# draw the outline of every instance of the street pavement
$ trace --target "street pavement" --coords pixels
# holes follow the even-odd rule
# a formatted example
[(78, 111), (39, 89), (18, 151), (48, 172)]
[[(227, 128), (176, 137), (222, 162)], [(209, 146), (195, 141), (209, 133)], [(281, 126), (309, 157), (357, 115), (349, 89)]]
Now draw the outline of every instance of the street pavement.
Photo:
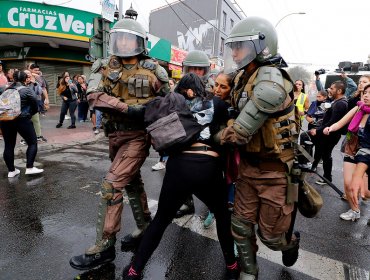
[[(56, 125), (59, 121), (60, 110), (60, 106), (51, 106), (50, 108), (44, 116), (40, 115), (40, 120), (42, 128), (42, 135), (47, 139), (47, 143), (38, 143), (38, 151), (52, 150), (67, 146), (74, 145), (77, 143), (88, 143), (94, 141), (103, 137), (103, 130), (99, 135), (95, 135), (92, 130), (93, 126), (91, 121), (79, 123), (77, 119), (77, 108), (75, 113), (76, 115), (76, 129), (66, 129), (71, 124), (71, 120), (65, 119), (62, 128), (56, 128)], [(18, 134), (17, 145), (15, 151), (15, 155), (25, 153), (27, 146), (20, 145), (20, 137)], [(4, 148), (4, 144), (3, 140), (0, 140), (0, 149), (2, 152)]]
[[(72, 269), (68, 262), (71, 256), (82, 253), (94, 242), (97, 204), (99, 200), (100, 182), (109, 166), (107, 139), (102, 134), (97, 136), (93, 134), (91, 123), (76, 123), (77, 129), (66, 129), (70, 121), (66, 120), (62, 128), (56, 129), (55, 126), (58, 121), (59, 107), (53, 107), (42, 120), (43, 134), (49, 141), (39, 145), (39, 152), (36, 160), (46, 171), (39, 176), (24, 176), (23, 162), (25, 147), (17, 145), (17, 163), (22, 172), (18, 178), (7, 179), (7, 172), (4, 162), (0, 161), (0, 280), (78, 279), (101, 280), (122, 279), (122, 271), (130, 262), (134, 254), (120, 251), (119, 239), (136, 228), (130, 207), (125, 205), (122, 218), (122, 228), (116, 246), (117, 257), (113, 263), (87, 272), (82, 272)], [(370, 237), (367, 222), (370, 216), (370, 202), (361, 202), (361, 219), (355, 223), (340, 220), (338, 215), (348, 209), (347, 203), (339, 199), (338, 195), (328, 186), (315, 186), (324, 199), (324, 205), (317, 217), (311, 219), (307, 219), (298, 214), (296, 227), (301, 233), (300, 258), (292, 268), (286, 268), (281, 264), (281, 252), (274, 252), (259, 244), (258, 262), (260, 268), (259, 279), (286, 280), (290, 279), (299, 280), (318, 279), (323, 280), (368, 280), (370, 267)], [(207, 210), (199, 200), (195, 199), (196, 213), (174, 221), (167, 229), (159, 246), (148, 263), (144, 273), (144, 279), (160, 280), (164, 279), (179, 280), (224, 280), (224, 264), (215, 229), (215, 224), (209, 229), (204, 229), (202, 223)], [(158, 160), (158, 154), (152, 150), (141, 171), (149, 201), (150, 210), (154, 216), (165, 170), (155, 172), (150, 169)], [(334, 151), (333, 181), (343, 191), (342, 172), (342, 161), (338, 145)], [(308, 179), (312, 182), (318, 178), (311, 175)]]

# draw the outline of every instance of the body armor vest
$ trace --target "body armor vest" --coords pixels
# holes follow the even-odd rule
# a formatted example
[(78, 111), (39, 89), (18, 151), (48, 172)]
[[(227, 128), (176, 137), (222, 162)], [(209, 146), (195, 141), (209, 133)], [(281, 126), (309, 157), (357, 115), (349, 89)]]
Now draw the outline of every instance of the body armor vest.
[[(150, 60), (142, 60), (128, 68), (123, 65), (121, 58), (112, 55), (104, 72), (102, 80), (104, 91), (110, 95), (114, 96), (130, 106), (139, 105), (146, 103), (155, 97), (155, 86), (157, 79), (155, 72), (157, 65)], [(129, 125), (135, 127), (137, 124), (140, 128), (145, 126), (143, 124), (139, 124), (136, 120), (131, 120), (123, 114), (116, 115), (104, 114), (105, 119), (118, 123), (133, 123)]]
[[(288, 162), (294, 158), (294, 142), (297, 138), (297, 132), (295, 126), (295, 116), (293, 91), (291, 90), (288, 95), (291, 99), (291, 100), (286, 109), (277, 112), (270, 115), (263, 125), (245, 146), (245, 151), (249, 153), (254, 153), (260, 159), (279, 159), (283, 162)], [(249, 78), (244, 76), (247, 74), (243, 72), (239, 73), (235, 79), (235, 85), (238, 85), (239, 79), (243, 78), (248, 80), (245, 86), (235, 90), (232, 94), (232, 103), (234, 107), (240, 109), (248, 100), (253, 95), (254, 81), (258, 73), (258, 68)], [(289, 78), (285, 71), (280, 69), (284, 77), (284, 82), (290, 83)]]
[(103, 83), (107, 93), (119, 98), (123, 102), (129, 105), (143, 104), (155, 97), (155, 93), (154, 86), (157, 80), (157, 78), (155, 74), (156, 64), (152, 63), (147, 63), (140, 61), (128, 69), (123, 65), (120, 58), (112, 56), (104, 73)]

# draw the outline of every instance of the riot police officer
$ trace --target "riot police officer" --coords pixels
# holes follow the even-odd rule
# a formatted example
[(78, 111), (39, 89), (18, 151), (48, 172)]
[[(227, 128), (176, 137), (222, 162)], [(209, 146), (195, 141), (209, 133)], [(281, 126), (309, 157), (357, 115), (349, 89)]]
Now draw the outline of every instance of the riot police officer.
[[(182, 64), (183, 68), (183, 74), (191, 73), (195, 73), (199, 77), (200, 77), (206, 86), (207, 91), (213, 92), (214, 80), (210, 76), (210, 65), (211, 67), (210, 61), (206, 53), (202, 51), (197, 50), (193, 50), (188, 53), (184, 60)], [(176, 213), (176, 218), (178, 218), (188, 214), (194, 214), (195, 211), (193, 198), (190, 195), (185, 202)]]
[(82, 270), (89, 269), (114, 260), (116, 235), (121, 226), (121, 216), (124, 202), (129, 202), (138, 229), (121, 240), (123, 250), (129, 249), (138, 244), (138, 242), (151, 219), (140, 173), (140, 169), (149, 153), (150, 142), (146, 133), (143, 121), (144, 104), (157, 95), (169, 92), (168, 76), (165, 70), (152, 60), (148, 59), (146, 46), (147, 42), (146, 30), (138, 22), (128, 17), (115, 23), (110, 33), (110, 56), (105, 66), (97, 62), (93, 67), (93, 73), (89, 83), (88, 98), (90, 104), (103, 112), (105, 133), (109, 136), (109, 153), (112, 163), (108, 172), (102, 182), (101, 191), (101, 200), (98, 208), (97, 235), (95, 244), (82, 255), (72, 257), (69, 264), (74, 268)]
[(240, 279), (247, 280), (257, 279), (258, 273), (258, 268), (256, 260), (257, 247), (255, 225), (258, 225), (257, 234), (262, 242), (270, 249), (282, 251), (284, 265), (289, 266), (293, 265), (298, 258), (299, 238), (299, 232), (293, 232), (294, 213), (295, 209), (294, 203), (287, 198), (289, 187), (289, 174), (294, 158), (294, 138), (296, 134), (294, 121), (293, 84), (288, 74), (276, 65), (281, 59), (277, 52), (278, 40), (276, 31), (272, 24), (264, 19), (256, 17), (248, 17), (235, 25), (226, 41), (225, 62), (225, 72), (238, 71), (232, 93), (232, 106), (240, 112), (233, 124), (221, 131), (218, 136), (221, 143), (235, 143), (239, 145), (241, 158), (239, 168), (239, 175), (236, 188), (234, 211), (232, 218), (232, 233), (236, 242), (241, 262), (241, 270)]

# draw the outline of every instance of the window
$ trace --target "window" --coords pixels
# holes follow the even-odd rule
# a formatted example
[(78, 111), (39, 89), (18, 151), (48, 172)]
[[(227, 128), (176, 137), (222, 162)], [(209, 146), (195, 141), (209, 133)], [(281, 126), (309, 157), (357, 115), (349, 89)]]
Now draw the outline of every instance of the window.
[(234, 25), (234, 20), (232, 19), (230, 19), (230, 29), (232, 29)]
[(221, 38), (220, 50), (219, 54), (220, 52), (220, 56), (223, 56), (224, 52), (225, 39), (223, 38)]
[(226, 26), (227, 16), (226, 12), (223, 11), (223, 20), (222, 27), (223, 31), (226, 31)]

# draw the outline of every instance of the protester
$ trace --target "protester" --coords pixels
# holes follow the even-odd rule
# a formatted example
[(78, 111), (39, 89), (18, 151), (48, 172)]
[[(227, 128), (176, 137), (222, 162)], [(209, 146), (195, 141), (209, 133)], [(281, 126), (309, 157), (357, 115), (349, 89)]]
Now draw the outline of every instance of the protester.
[(8, 178), (12, 178), (20, 174), (20, 170), (15, 168), (14, 163), (14, 149), (16, 144), (17, 132), (21, 135), (28, 145), (26, 153), (26, 169), (25, 174), (29, 175), (41, 173), (45, 170), (34, 167), (34, 163), (37, 152), (37, 139), (34, 127), (31, 121), (31, 117), (38, 112), (38, 107), (36, 95), (29, 87), (26, 87), (27, 74), (23, 71), (16, 71), (14, 74), (14, 83), (9, 86), (9, 89), (18, 89), (21, 100), (21, 114), (16, 119), (9, 121), (2, 121), (1, 125), (3, 134), (4, 142), (5, 143), (3, 157), (8, 169)]
[(45, 113), (49, 107), (49, 99), (48, 94), (49, 90), (47, 81), (46, 80), (42, 75), (42, 71), (41, 73), (40, 68), (36, 63), (31, 63), (28, 68), (42, 89), (42, 95), (40, 100), (38, 101), (41, 115), (45, 116)]
[(296, 108), (296, 112), (298, 120), (297, 120), (299, 125), (297, 129), (298, 133), (301, 129), (303, 120), (304, 120), (304, 116), (306, 113), (309, 107), (309, 100), (308, 96), (305, 92), (305, 83), (301, 80), (296, 80), (294, 86), (295, 90), (294, 91), (294, 100)]
[(62, 100), (62, 103), (60, 115), (59, 122), (56, 126), (56, 128), (58, 128), (62, 127), (64, 120), (66, 114), (68, 110), (71, 118), (71, 125), (66, 128), (68, 129), (72, 129), (76, 128), (75, 123), (76, 119), (75, 112), (77, 105), (77, 87), (73, 83), (69, 76), (65, 76), (60, 82), (60, 84), (58, 88), (57, 89), (57, 93), (61, 96)]
[[(185, 74), (190, 73), (194, 73), (201, 78), (205, 85), (207, 91), (213, 92), (214, 84), (214, 80), (209, 77), (211, 63), (207, 55), (204, 51), (194, 50), (189, 52), (185, 58), (182, 63), (183, 73)], [(194, 214), (195, 210), (194, 203), (192, 196), (189, 196), (186, 200), (184, 204), (181, 206), (176, 215), (176, 218), (179, 218), (185, 215), (189, 215)]]
[(78, 118), (79, 122), (86, 122), (89, 109), (89, 105), (88, 105), (86, 93), (87, 87), (87, 85), (84, 78), (83, 79), (82, 75), (78, 75), (77, 77), (78, 101)]
[[(351, 159), (344, 160), (343, 170), (344, 176), (344, 187), (347, 198), (351, 196), (351, 185), (354, 176), (358, 176), (359, 173), (356, 173), (357, 165), (357, 160), (363, 161), (366, 156), (362, 157), (361, 153), (357, 156), (358, 150), (366, 151), (367, 148), (370, 147), (370, 141), (367, 134), (370, 127), (370, 122), (369, 118), (370, 110), (370, 83), (364, 87), (362, 95), (363, 101), (358, 101), (356, 106), (349, 111), (341, 120), (324, 129), (323, 133), (327, 135), (342, 128), (348, 123), (350, 123), (348, 129), (347, 137), (348, 139), (346, 145), (349, 145), (350, 141), (356, 141), (359, 147), (350, 155), (345, 155)], [(350, 220), (355, 221), (360, 218), (360, 210), (358, 206), (358, 202), (354, 203), (351, 198), (349, 201), (350, 209), (346, 212), (341, 214), (340, 217), (344, 220)], [(364, 172), (362, 182), (359, 194), (363, 199), (370, 198), (370, 192), (367, 187), (367, 177)]]
[[(37, 141), (41, 143), (43, 142), (47, 142), (46, 138), (42, 136), (42, 129), (40, 121), (40, 115), (43, 111), (44, 107), (42, 104), (42, 98), (43, 90), (42, 88), (36, 80), (34, 75), (28, 70), (24, 70), (24, 71), (27, 75), (26, 85), (32, 89), (35, 93), (38, 101), (38, 113), (34, 114), (31, 119), (32, 122), (34, 126), (37, 138)], [(20, 143), (23, 145), (27, 144), (26, 143), (24, 139), (22, 139)]]
[(233, 240), (230, 230), (230, 214), (227, 208), (226, 193), (225, 185), (222, 173), (222, 163), (219, 150), (213, 141), (212, 136), (219, 129), (221, 124), (226, 124), (228, 116), (227, 109), (224, 102), (210, 93), (205, 91), (205, 87), (200, 77), (193, 73), (188, 73), (180, 80), (176, 87), (175, 92), (184, 95), (191, 110), (201, 124), (206, 126), (194, 144), (181, 152), (170, 155), (167, 164), (166, 172), (160, 194), (157, 213), (145, 233), (130, 268), (124, 272), (124, 279), (140, 279), (143, 269), (160, 242), (164, 232), (175, 216), (178, 209), (189, 195), (193, 194), (206, 204), (216, 216), (217, 232), (226, 265), (226, 279), (236, 279), (238, 274), (238, 266), (234, 255)]
[(1, 60), (0, 62), (0, 88), (2, 88), (3, 86), (3, 88), (7, 87), (8, 83), (8, 80), (4, 72), (3, 66), (3, 62)]
[[(318, 128), (314, 128), (309, 131), (310, 135), (316, 137), (316, 141), (321, 144), (316, 146), (316, 150), (313, 164), (312, 165), (312, 169), (316, 169), (319, 162), (322, 158), (323, 164), (324, 176), (328, 181), (332, 182), (332, 167), (333, 165), (332, 152), (335, 146), (340, 140), (342, 131), (337, 131), (329, 135), (323, 134), (324, 128), (331, 125), (339, 120), (347, 113), (348, 107), (347, 101), (344, 95), (346, 86), (343, 82), (338, 80), (332, 83), (329, 92), (333, 100), (330, 106), (326, 111), (321, 124)], [(324, 185), (327, 183), (323, 179), (319, 179), (315, 184)]]
[[(226, 152), (226, 155), (224, 155), (225, 161), (224, 172), (227, 185), (226, 187), (228, 191), (228, 209), (232, 211), (234, 203), (235, 187), (236, 176), (234, 171), (238, 163), (234, 161), (239, 157), (237, 149), (230, 149), (230, 150)], [(222, 71), (219, 71), (215, 78), (215, 84), (213, 94), (217, 97), (226, 102), (230, 105), (231, 99), (230, 93), (233, 86), (233, 79), (234, 75), (230, 74), (226, 74)], [(203, 224), (205, 228), (209, 228), (213, 224), (214, 220), (214, 214), (209, 210), (207, 216), (205, 219)]]

